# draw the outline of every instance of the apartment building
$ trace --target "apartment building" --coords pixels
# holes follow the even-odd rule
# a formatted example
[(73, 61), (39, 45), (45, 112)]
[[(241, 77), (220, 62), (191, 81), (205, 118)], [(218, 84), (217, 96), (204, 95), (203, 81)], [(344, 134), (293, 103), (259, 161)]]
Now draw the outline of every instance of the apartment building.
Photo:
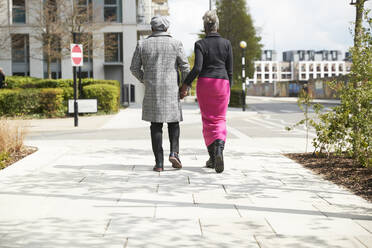
[[(118, 80), (122, 87), (122, 100), (125, 93), (131, 102), (141, 102), (144, 91), (144, 86), (134, 78), (130, 71), (131, 59), (138, 39), (151, 33), (150, 20), (153, 15), (169, 15), (168, 0), (70, 0), (76, 2), (75, 6), (82, 9), (90, 7), (94, 9), (91, 21), (100, 24), (98, 29), (89, 34), (92, 40), (102, 44), (101, 46), (85, 48), (84, 53), (86, 55), (82, 69), (82, 76), (99, 79), (109, 79)], [(20, 75), (44, 78), (47, 74), (46, 58), (43, 54), (41, 41), (34, 37), (35, 25), (38, 21), (38, 14), (34, 10), (36, 6), (41, 8), (45, 1), (41, 0), (0, 0), (0, 36), (11, 38), (2, 40), (2, 48), (0, 52), (0, 65), (7, 75)], [(70, 56), (65, 56), (61, 59), (52, 60), (51, 69), (53, 78), (73, 78)]]
[(346, 74), (350, 72), (351, 62), (346, 54), (345, 59), (340, 55), (342, 55), (340, 51), (332, 50), (328, 51), (328, 50), (317, 51), (311, 50), (301, 50), (287, 51), (283, 52), (283, 60), (278, 62), (276, 52), (273, 50), (264, 50), (260, 61), (255, 61), (255, 71), (254, 76), (251, 82), (256, 83), (273, 83), (283, 81), (307, 81), (310, 79), (332, 77)]

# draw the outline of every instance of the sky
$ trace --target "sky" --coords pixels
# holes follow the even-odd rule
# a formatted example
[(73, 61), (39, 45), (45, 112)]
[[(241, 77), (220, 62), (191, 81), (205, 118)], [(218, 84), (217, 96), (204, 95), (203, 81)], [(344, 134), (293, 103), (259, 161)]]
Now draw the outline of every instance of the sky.
[[(264, 49), (275, 49), (280, 53), (287, 50), (340, 50), (345, 53), (353, 43), (353, 39), (350, 33), (350, 29), (355, 18), (355, 7), (349, 4), (351, 0), (246, 0), (248, 9), (252, 17), (258, 33), (262, 39), (261, 43), (264, 45)], [(170, 16), (169, 18), (171, 22), (170, 32), (173, 37), (183, 42), (187, 55), (191, 54), (194, 47), (194, 43), (198, 38), (196, 34), (202, 29), (203, 24), (202, 17), (209, 8), (209, 0), (169, 0)], [(372, 10), (372, 0), (366, 2), (365, 7)]]

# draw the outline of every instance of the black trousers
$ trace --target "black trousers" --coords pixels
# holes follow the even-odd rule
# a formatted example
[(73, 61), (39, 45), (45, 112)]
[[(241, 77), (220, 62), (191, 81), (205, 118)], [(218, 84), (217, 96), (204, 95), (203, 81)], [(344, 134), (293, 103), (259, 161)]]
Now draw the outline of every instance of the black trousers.
[[(163, 164), (164, 158), (164, 154), (162, 145), (163, 131), (163, 123), (161, 123), (151, 122), (151, 126), (150, 127), (151, 133), (152, 147), (156, 162), (158, 165), (159, 163)], [(179, 141), (180, 131), (179, 122), (174, 122), (172, 123), (167, 123), (168, 127), (168, 133), (170, 144), (170, 151), (178, 153), (179, 151)]]

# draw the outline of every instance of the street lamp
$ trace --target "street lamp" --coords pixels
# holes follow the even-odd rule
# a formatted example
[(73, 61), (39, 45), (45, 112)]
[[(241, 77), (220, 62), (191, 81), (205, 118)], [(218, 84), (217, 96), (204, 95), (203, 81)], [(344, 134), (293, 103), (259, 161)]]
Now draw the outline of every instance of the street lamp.
[(245, 50), (247, 46), (247, 43), (245, 41), (241, 41), (240, 44), (240, 46), (242, 50), (242, 96), (243, 100), (242, 105), (242, 110), (245, 111), (246, 105), (246, 82), (245, 77), (246, 79), (245, 70)]

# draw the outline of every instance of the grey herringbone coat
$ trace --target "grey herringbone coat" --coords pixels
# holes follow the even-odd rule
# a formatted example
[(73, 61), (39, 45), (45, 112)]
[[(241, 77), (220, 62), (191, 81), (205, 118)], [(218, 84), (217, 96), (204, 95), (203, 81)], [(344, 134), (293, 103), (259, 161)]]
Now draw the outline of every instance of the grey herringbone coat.
[(145, 84), (145, 92), (142, 109), (142, 120), (153, 122), (178, 122), (183, 120), (182, 115), (182, 111), (179, 97), (178, 72), (179, 68), (181, 72), (181, 78), (184, 79), (190, 71), (190, 67), (181, 42), (174, 39), (166, 32), (157, 32), (148, 37), (147, 39), (139, 41), (132, 59), (131, 67), (130, 68), (133, 75), (141, 82)]

